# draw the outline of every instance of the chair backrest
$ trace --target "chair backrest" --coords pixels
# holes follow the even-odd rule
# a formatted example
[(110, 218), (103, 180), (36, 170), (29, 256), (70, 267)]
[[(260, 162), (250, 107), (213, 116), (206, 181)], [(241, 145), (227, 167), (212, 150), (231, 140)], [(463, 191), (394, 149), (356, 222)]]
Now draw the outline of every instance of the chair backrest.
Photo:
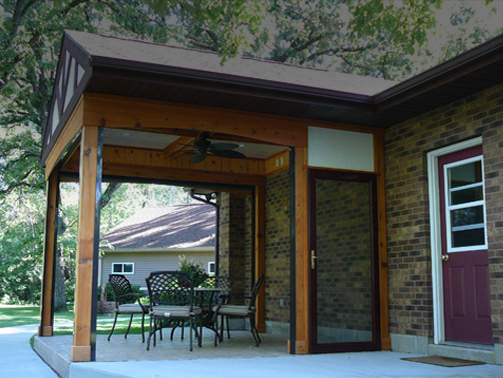
[(232, 282), (231, 279), (225, 276), (217, 276), (215, 279), (215, 287), (220, 288), (228, 292), (230, 292), (232, 286)]
[(167, 305), (187, 305), (192, 306), (193, 302), (193, 284), (190, 276), (183, 272), (177, 271), (154, 271), (146, 278), (146, 282), (150, 301), (150, 306)]
[(127, 303), (132, 303), (136, 301), (136, 297), (133, 292), (131, 285), (128, 279), (124, 275), (118, 274), (110, 274), (108, 280), (111, 286), (115, 302), (122, 304)]
[(250, 298), (249, 309), (250, 309), (254, 308), (256, 299), (256, 297), (260, 288), (264, 281), (264, 274), (261, 274), (257, 280), (254, 284), (251, 290), (251, 294)]
[(232, 282), (230, 278), (226, 276), (215, 276), (214, 279), (214, 287), (221, 289), (221, 291), (217, 293), (216, 302), (218, 304), (228, 304), (230, 299), (232, 286)]

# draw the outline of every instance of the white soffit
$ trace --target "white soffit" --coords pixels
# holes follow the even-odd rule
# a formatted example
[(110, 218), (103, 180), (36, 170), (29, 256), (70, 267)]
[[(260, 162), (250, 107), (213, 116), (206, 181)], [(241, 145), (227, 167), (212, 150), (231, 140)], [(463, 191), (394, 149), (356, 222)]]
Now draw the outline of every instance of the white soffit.
[(161, 150), (165, 148), (173, 142), (177, 140), (180, 136), (173, 135), (153, 133), (130, 130), (115, 129), (105, 128), (103, 134), (103, 143), (106, 145), (111, 145), (127, 147), (131, 147), (151, 149), (157, 149)]
[(284, 146), (266, 144), (243, 142), (238, 142), (230, 140), (221, 140), (209, 139), (213, 143), (234, 143), (240, 146), (234, 151), (242, 152), (247, 158), (265, 159), (286, 150), (288, 148)]
[[(140, 148), (162, 150), (177, 140), (181, 136), (175, 135), (143, 132), (132, 130), (128, 130), (105, 128), (103, 136), (104, 140), (104, 145), (113, 145), (118, 146)], [(247, 158), (266, 159), (287, 149), (285, 146), (244, 142), (238, 142), (230, 140), (224, 140), (208, 139), (214, 143), (234, 143), (240, 146), (235, 150), (243, 153)]]
[(308, 165), (314, 167), (331, 168), (374, 172), (373, 143), (373, 135), (368, 133), (315, 127), (308, 127)]

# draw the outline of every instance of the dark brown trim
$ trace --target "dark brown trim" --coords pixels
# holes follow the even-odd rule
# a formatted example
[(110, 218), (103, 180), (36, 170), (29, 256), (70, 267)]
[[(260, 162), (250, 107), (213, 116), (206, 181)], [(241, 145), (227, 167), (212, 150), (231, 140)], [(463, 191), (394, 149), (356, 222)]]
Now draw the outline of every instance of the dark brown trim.
[(371, 96), (358, 94), (347, 92), (287, 83), (221, 73), (191, 69), (183, 67), (169, 66), (164, 65), (99, 56), (92, 56), (93, 66), (138, 72), (142, 72), (165, 75), (186, 80), (202, 80), (214, 83), (225, 84), (231, 86), (244, 86), (248, 88), (258, 88), (264, 90), (269, 90), (289, 93), (295, 95), (323, 97), (331, 100), (344, 101), (355, 103), (371, 104), (372, 100)]
[(420, 86), (430, 83), (447, 74), (451, 74), (455, 71), (461, 69), (466, 73), (474, 70), (466, 67), (483, 61), (484, 66), (490, 64), (488, 57), (496, 57), (499, 61), (503, 58), (502, 54), (503, 44), (503, 35), (500, 35), (478, 46), (429, 69), (402, 82), (374, 96), (374, 103), (380, 104), (391, 99), (401, 96), (406, 92), (415, 89)]
[(372, 340), (368, 342), (327, 343), (321, 344), (317, 342), (317, 314), (316, 310), (317, 292), (316, 272), (309, 268), (310, 276), (309, 282), (310, 284), (310, 330), (309, 330), (310, 342), (309, 353), (344, 352), (380, 350), (381, 346), (380, 314), (379, 307), (380, 300), (379, 287), (378, 239), (377, 192), (377, 178), (375, 174), (371, 173), (349, 172), (339, 172), (331, 170), (317, 169), (309, 169), (308, 174), (309, 216), (309, 247), (310, 251), (316, 248), (316, 220), (313, 214), (316, 208), (316, 198), (315, 183), (316, 179), (338, 180), (355, 182), (364, 182), (370, 184), (371, 193), (370, 197), (371, 201), (373, 227), (371, 231), (371, 235), (373, 247), (373, 252), (371, 256), (371, 263), (373, 267), (371, 271), (372, 287)]
[[(72, 113), (86, 87), (92, 76), (91, 56), (79, 45), (65, 33), (61, 45), (59, 56), (59, 62), (55, 77), (56, 79), (53, 87), (51, 103), (49, 110), (49, 115), (45, 126), (43, 138), (43, 143), (40, 160), (40, 164), (43, 166), (58, 137)], [(67, 85), (71, 85), (74, 83), (66, 83), (66, 74), (64, 76), (66, 56), (66, 50), (70, 53), (70, 62), (75, 65), (75, 83), (77, 83), (78, 71), (78, 63), (84, 70), (84, 74), (79, 85), (74, 87), (74, 93), (65, 111), (63, 111), (64, 107), (65, 96), (67, 89)], [(48, 140), (51, 135), (54, 104), (57, 98), (58, 104), (59, 122), (49, 143)], [(59, 93), (60, 80), (62, 84), (63, 93)], [(71, 63), (68, 68), (71, 69)]]

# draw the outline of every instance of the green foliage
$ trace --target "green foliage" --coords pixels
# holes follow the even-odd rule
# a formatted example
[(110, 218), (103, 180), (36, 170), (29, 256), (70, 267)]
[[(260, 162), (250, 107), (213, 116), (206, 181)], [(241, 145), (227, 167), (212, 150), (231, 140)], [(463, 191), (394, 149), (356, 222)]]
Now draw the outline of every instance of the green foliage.
[(193, 285), (196, 287), (204, 283), (208, 279), (208, 275), (202, 266), (191, 259), (186, 258), (186, 256), (182, 255), (179, 257), (180, 265), (180, 270), (188, 275), (192, 281)]
[[(119, 299), (119, 304), (124, 304), (136, 302), (137, 295), (138, 296), (143, 296), (145, 295), (144, 291), (140, 289), (140, 286), (135, 285), (131, 285), (132, 292), (133, 296), (131, 297), (132, 299), (123, 298)], [(113, 291), (112, 286), (107, 282), (105, 287), (106, 301), (115, 301), (115, 299)], [(97, 294), (98, 298), (101, 298), (101, 289), (102, 291), (101, 285), (99, 285), (97, 290)]]

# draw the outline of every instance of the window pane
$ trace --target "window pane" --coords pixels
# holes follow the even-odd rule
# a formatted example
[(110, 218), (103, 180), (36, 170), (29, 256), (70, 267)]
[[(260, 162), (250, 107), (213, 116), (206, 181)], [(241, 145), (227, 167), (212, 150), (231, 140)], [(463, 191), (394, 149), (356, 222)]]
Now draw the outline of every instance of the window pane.
[(449, 188), (453, 188), (462, 186), (482, 182), (482, 172), (481, 161), (476, 161), (470, 163), (448, 169), (449, 175)]
[(451, 192), (451, 205), (453, 205), (471, 202), (478, 201), (483, 199), (482, 190), (482, 186), (479, 186), (466, 189), (454, 191)]
[(133, 271), (133, 264), (131, 263), (127, 264), (124, 264), (124, 272), (127, 273), (132, 273)]
[(454, 210), (451, 211), (451, 227), (454, 228), (459, 226), (463, 226), (477, 224), (483, 224), (483, 206), (482, 205), (478, 206), (470, 207)]
[(122, 264), (113, 264), (113, 272), (116, 273), (122, 273)]
[(480, 245), (484, 245), (485, 243), (484, 232), (484, 228), (478, 228), (474, 229), (452, 232), (452, 247), (460, 247)]

